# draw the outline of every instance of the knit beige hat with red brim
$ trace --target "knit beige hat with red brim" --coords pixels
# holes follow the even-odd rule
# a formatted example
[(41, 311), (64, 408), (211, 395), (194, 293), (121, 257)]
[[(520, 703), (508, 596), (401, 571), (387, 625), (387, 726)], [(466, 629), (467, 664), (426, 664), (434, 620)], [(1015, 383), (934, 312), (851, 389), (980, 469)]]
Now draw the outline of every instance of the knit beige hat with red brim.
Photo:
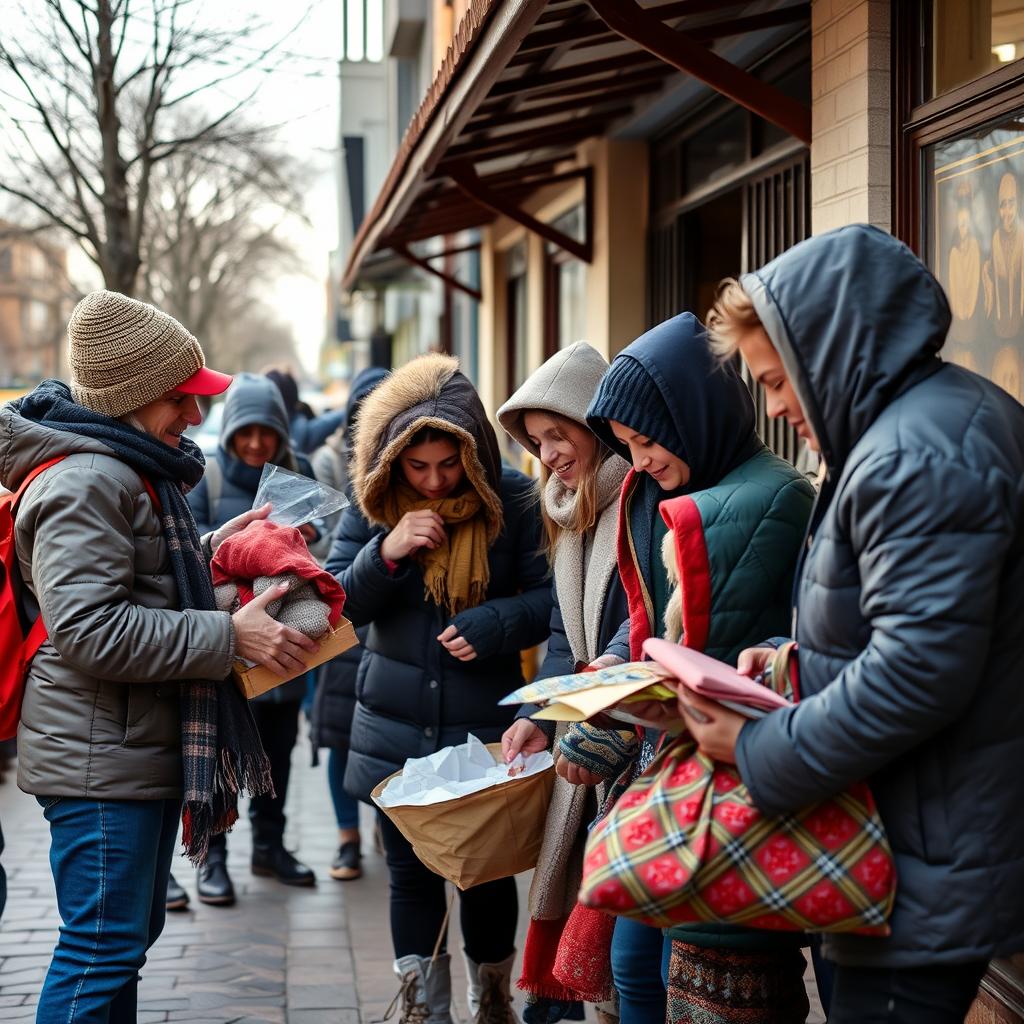
[(73, 310), (68, 327), (71, 387), (76, 403), (112, 417), (119, 417), (138, 409), (194, 377), (205, 365), (205, 358), (197, 339), (172, 317), (151, 305), (113, 291), (99, 290), (86, 295)]

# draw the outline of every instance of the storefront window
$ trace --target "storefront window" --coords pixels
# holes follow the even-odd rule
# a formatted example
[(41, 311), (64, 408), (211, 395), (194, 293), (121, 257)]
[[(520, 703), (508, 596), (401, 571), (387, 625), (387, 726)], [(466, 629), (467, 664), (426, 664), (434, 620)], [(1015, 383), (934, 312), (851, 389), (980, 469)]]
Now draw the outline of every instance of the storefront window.
[[(586, 264), (549, 241), (546, 245), (545, 318), (545, 358), (579, 340), (585, 340), (586, 286)], [(578, 205), (551, 223), (552, 227), (582, 243), (586, 236), (585, 215), (583, 205)]]
[(930, 96), (938, 96), (1016, 60), (1024, 58), (1024, 3), (1019, 0), (933, 0), (930, 13), (932, 27), (933, 49), (931, 64)]
[(945, 289), (954, 318), (944, 353), (947, 358), (992, 379), (1020, 401), (1024, 396), (1021, 379), (1024, 349), (1024, 121), (1024, 114), (924, 149), (928, 188), (925, 249), (931, 266)]
[(508, 394), (513, 393), (526, 378), (529, 371), (528, 356), (527, 309), (527, 255), (525, 243), (520, 243), (510, 250), (506, 258), (507, 354)]

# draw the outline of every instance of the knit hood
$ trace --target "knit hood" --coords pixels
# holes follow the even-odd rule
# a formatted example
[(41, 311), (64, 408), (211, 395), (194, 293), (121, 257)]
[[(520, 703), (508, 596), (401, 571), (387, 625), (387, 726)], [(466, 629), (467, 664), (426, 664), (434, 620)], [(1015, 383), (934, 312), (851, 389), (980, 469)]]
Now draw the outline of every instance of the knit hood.
[(587, 412), (588, 426), (613, 450), (629, 460), (629, 449), (615, 438), (607, 421), (615, 420), (643, 434), (684, 460), (691, 470), (687, 491), (697, 491), (713, 485), (763, 447), (754, 430), (754, 408), (749, 390), (732, 365), (719, 365), (709, 350), (704, 327), (692, 313), (683, 313), (652, 328), (618, 354), (607, 371)]
[(530, 441), (524, 423), (525, 414), (532, 410), (540, 410), (562, 416), (588, 429), (587, 410), (608, 367), (608, 363), (600, 353), (586, 342), (580, 341), (556, 353), (531, 375), (496, 413), (502, 428), (524, 448), (536, 457), (540, 457), (539, 448)]
[(839, 470), (857, 441), (898, 393), (913, 381), (939, 368), (937, 355), (945, 340), (951, 317), (947, 300), (937, 280), (907, 247), (887, 233), (867, 225), (852, 225), (801, 242), (756, 272), (744, 275), (740, 280), (778, 353), (821, 447), (822, 456), (831, 474)]
[(230, 440), (237, 431), (247, 426), (258, 425), (269, 427), (275, 431), (281, 439), (278, 454), (290, 445), (289, 423), (283, 399), (277, 386), (265, 376), (248, 373), (241, 373), (235, 376), (234, 381), (227, 393), (220, 435), (220, 446), (231, 455)]
[(369, 522), (389, 528), (396, 525), (385, 520), (384, 499), (391, 484), (393, 464), (415, 434), (426, 426), (447, 432), (458, 438), (467, 479), (482, 499), (487, 520), (489, 541), (493, 542), (502, 529), (503, 511), (500, 496), (501, 465), (497, 439), (475, 388), (460, 370), (456, 358), (435, 353), (421, 356), (392, 373), (363, 400), (356, 423), (351, 467), (353, 488), (358, 504)]

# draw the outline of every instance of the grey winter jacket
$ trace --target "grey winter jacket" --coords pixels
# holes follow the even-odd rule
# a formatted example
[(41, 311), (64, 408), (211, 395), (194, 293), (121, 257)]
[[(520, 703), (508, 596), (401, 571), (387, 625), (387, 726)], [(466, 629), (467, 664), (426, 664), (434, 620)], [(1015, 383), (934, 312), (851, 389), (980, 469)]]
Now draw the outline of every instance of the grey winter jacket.
[(181, 796), (181, 744), (177, 681), (202, 678), (221, 680), (229, 675), (233, 640), (230, 616), (220, 611), (178, 610), (178, 594), (159, 520), (142, 479), (100, 442), (41, 426), (22, 418), (9, 405), (0, 410), (0, 484), (14, 490), (31, 469), (54, 456), (68, 456), (33, 482), (17, 510), (15, 534), (20, 572), (29, 596), (40, 606), (50, 637), (32, 661), (26, 684), (18, 742), (18, 784), (23, 791), (40, 796), (69, 796), (109, 799), (173, 799)]
[(802, 702), (742, 727), (737, 750), (740, 771), (762, 811), (782, 814), (821, 800), (862, 778), (870, 782), (895, 855), (898, 881), (891, 937), (827, 936), (824, 951), (839, 963), (893, 968), (979, 961), (1024, 950), (1024, 707), (1021, 697), (1024, 633), (1024, 407), (988, 380), (937, 359), (951, 316), (938, 283), (906, 247), (878, 230), (858, 225), (809, 240), (742, 281), (792, 380), (830, 468), (812, 519), (795, 593)]

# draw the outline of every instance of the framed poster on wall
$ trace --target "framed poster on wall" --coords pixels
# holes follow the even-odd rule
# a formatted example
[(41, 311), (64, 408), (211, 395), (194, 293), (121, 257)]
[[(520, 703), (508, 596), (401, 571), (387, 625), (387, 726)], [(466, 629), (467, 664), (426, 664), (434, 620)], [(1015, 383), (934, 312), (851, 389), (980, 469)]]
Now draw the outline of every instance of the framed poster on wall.
[(926, 179), (930, 186), (924, 225), (928, 236), (927, 259), (947, 293), (953, 317), (944, 357), (988, 377), (1022, 401), (1022, 364), (1024, 360), (1024, 113), (954, 139), (924, 149)]

